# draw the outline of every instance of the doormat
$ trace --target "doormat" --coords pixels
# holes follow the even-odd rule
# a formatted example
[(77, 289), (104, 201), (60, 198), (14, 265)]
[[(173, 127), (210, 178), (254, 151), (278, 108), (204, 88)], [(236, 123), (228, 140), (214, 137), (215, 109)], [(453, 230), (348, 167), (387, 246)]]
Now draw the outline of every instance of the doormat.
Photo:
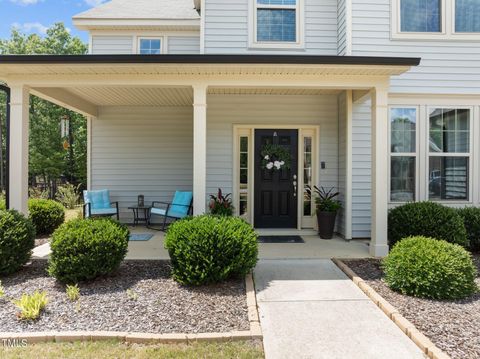
[(288, 236), (259, 236), (258, 238), (258, 242), (261, 243), (305, 243), (301, 236), (295, 235), (292, 235)]
[(131, 234), (129, 238), (129, 241), (147, 241), (151, 239), (154, 235), (152, 234), (147, 234), (149, 233), (144, 234), (138, 233), (140, 234)]

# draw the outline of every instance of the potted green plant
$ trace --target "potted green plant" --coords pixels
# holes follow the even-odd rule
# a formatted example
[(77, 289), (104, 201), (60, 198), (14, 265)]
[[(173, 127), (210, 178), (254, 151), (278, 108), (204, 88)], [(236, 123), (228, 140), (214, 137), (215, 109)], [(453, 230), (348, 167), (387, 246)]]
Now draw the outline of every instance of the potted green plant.
[(231, 198), (231, 193), (223, 195), (222, 191), (219, 187), (217, 195), (210, 195), (210, 211), (212, 215), (227, 216), (233, 216), (234, 209)]
[(313, 186), (313, 197), (311, 188), (307, 188), (307, 191), (310, 196), (315, 198), (317, 222), (319, 234), (322, 239), (332, 239), (336, 221), (337, 212), (342, 207), (340, 202), (335, 198), (339, 196), (340, 192), (335, 192), (333, 187), (327, 190), (323, 187)]

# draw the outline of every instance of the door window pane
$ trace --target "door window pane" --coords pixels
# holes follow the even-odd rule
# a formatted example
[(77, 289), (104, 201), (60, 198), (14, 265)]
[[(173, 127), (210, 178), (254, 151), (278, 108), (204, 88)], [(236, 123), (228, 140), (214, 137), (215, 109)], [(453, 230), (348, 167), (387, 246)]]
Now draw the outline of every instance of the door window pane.
[(296, 32), (296, 9), (258, 9), (257, 11), (257, 41), (270, 42), (295, 42), (297, 37)]
[(239, 185), (240, 183), (239, 194), (239, 205), (238, 212), (241, 217), (248, 218), (248, 212), (247, 214), (248, 204), (248, 158), (249, 136), (240, 136), (240, 159), (239, 164), (240, 174)]
[(441, 0), (401, 0), (400, 2), (401, 20), (401, 32), (441, 32)]
[(480, 32), (480, 0), (455, 0), (455, 32), (466, 33)]
[(312, 212), (312, 204), (310, 196), (306, 190), (307, 186), (312, 187), (312, 137), (304, 137), (303, 149), (304, 153), (304, 212), (304, 216), (310, 216)]
[(429, 142), (430, 152), (435, 153), (470, 153), (470, 133), (469, 129), (470, 125), (470, 109), (445, 109), (437, 108), (430, 111), (429, 117), (430, 127), (430, 135)]
[(415, 185), (416, 161), (415, 157), (399, 156), (391, 157), (391, 188), (390, 199), (394, 202), (404, 202), (413, 201), (415, 198)]
[(468, 200), (469, 186), (469, 157), (458, 157), (430, 156), (429, 163), (429, 199), (438, 200)]
[(391, 153), (414, 153), (416, 148), (416, 109), (412, 108), (393, 108), (390, 113), (391, 131)]

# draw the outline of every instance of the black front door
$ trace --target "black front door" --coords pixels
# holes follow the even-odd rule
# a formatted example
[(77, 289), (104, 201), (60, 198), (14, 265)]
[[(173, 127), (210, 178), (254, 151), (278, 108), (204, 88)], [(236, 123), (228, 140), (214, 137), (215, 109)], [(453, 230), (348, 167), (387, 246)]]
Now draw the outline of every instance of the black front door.
[[(297, 228), (297, 201), (296, 184), (298, 180), (297, 167), (298, 169), (298, 130), (262, 130), (255, 130), (255, 181), (254, 186), (255, 190), (254, 199), (254, 224), (256, 228)], [(267, 169), (262, 152), (267, 144), (280, 145), (290, 153), (290, 165), (288, 169), (283, 166), (280, 170), (272, 169)]]

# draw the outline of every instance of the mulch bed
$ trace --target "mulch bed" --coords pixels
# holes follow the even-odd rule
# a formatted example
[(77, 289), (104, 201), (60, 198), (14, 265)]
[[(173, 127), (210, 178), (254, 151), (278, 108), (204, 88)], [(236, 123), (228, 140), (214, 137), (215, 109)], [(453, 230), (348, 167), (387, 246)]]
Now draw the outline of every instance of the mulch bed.
[[(439, 301), (416, 298), (403, 295), (390, 290), (382, 279), (383, 273), (380, 267), (380, 261), (376, 259), (363, 259), (359, 260), (344, 260), (345, 263), (384, 298), (394, 306), (404, 317), (410, 321), (438, 347), (455, 359), (480, 358), (480, 292), (464, 300), (448, 301)], [(474, 255), (474, 261), (480, 273), (480, 255)], [(480, 287), (480, 276), (477, 276), (476, 282)]]
[[(166, 333), (188, 333), (227, 332), (235, 330), (249, 330), (249, 326), (244, 279), (233, 279), (224, 283), (199, 287), (184, 287), (172, 280), (170, 273), (170, 265), (168, 261), (125, 261), (116, 273), (79, 285), (81, 296), (79, 302), (71, 302), (66, 298), (65, 287), (46, 273), (46, 260), (36, 260), (16, 274), (0, 278), (5, 289), (7, 299), (0, 299), (0, 332), (64, 331), (85, 330), (97, 330), (131, 332)], [(30, 293), (37, 289), (48, 293), (49, 302), (45, 311), (37, 321), (31, 322), (17, 320), (16, 315), (17, 309), (11, 302), (10, 298), (18, 298), (25, 292)]]

